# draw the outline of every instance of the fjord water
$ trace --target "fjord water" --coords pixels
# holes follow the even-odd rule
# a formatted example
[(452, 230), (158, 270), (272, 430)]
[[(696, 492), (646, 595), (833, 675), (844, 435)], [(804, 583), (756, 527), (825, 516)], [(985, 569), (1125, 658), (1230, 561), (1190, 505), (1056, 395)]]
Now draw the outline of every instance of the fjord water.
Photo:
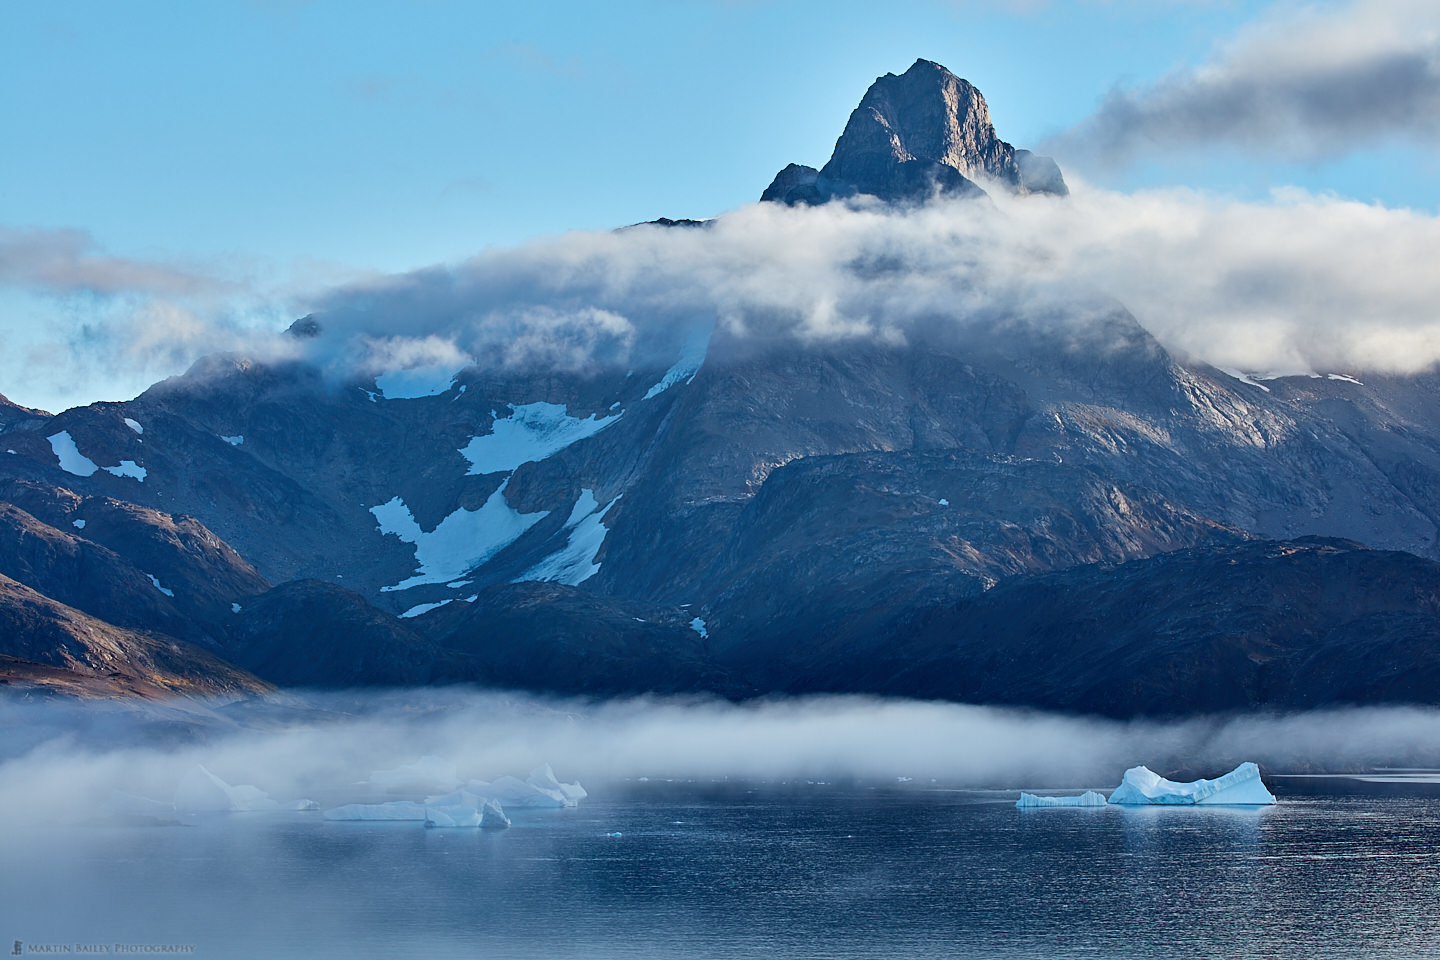
[(1015, 792), (964, 791), (933, 786), (636, 784), (600, 791), (577, 809), (521, 815), (510, 831), (426, 830), (415, 823), (326, 823), (317, 814), (237, 815), (190, 820), (183, 826), (59, 826), (5, 833), (2, 936), (32, 943), (194, 944), (197, 957), (919, 957), (1422, 956), (1440, 941), (1440, 788), (1427, 784), (1363, 785), (1341, 781), (1280, 779), (1280, 804), (1266, 808), (1013, 809)]

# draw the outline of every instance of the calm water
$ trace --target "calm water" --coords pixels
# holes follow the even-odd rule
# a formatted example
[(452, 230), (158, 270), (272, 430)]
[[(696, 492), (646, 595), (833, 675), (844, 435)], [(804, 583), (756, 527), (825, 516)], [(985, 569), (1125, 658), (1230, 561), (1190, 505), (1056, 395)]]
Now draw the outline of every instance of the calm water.
[(531, 815), (506, 832), (424, 830), (416, 824), (335, 824), (304, 814), (204, 819), (173, 827), (97, 826), (6, 831), (0, 843), (0, 937), (35, 943), (190, 943), (197, 957), (907, 957), (1417, 957), (1440, 957), (1440, 787), (1280, 780), (1281, 805), (1260, 810), (1187, 809), (1014, 810), (1014, 795), (929, 788), (812, 786), (795, 789), (636, 784), (586, 800), (579, 809)]

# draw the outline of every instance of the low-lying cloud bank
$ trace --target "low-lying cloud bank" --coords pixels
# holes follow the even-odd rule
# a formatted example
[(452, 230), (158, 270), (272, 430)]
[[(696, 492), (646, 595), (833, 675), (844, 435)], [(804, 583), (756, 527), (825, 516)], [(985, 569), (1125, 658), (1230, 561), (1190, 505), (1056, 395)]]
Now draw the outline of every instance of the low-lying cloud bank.
[(994, 319), (1027, 318), (1080, 327), (1122, 303), (1166, 346), (1183, 357), (1259, 373), (1358, 371), (1412, 373), (1440, 362), (1440, 276), (1433, 268), (1433, 251), (1440, 248), (1440, 217), (1293, 190), (1276, 193), (1268, 203), (1241, 202), (1181, 189), (1121, 194), (1079, 184), (1069, 198), (1032, 197), (940, 202), (906, 210), (865, 203), (795, 209), (760, 203), (728, 213), (702, 229), (643, 227), (615, 232), (578, 232), (481, 255), (460, 265), (335, 290), (316, 305), (327, 332), (312, 348), (318, 360), (345, 371), (470, 362), (501, 370), (623, 368), (647, 359), (657, 343), (674, 344), (666, 329), (709, 317), (728, 335), (762, 342), (777, 338), (815, 344), (860, 339), (895, 345)]
[[(993, 201), (938, 201), (908, 210), (864, 202), (793, 209), (771, 204), (746, 205), (701, 228), (641, 227), (618, 231), (574, 232), (482, 254), (461, 264), (338, 286), (319, 296), (279, 298), (243, 290), (220, 302), (208, 287), (201, 304), (178, 291), (110, 291), (96, 312), (110, 320), (84, 325), (51, 350), (78, 384), (87, 365), (95, 375), (177, 372), (201, 355), (226, 349), (264, 360), (306, 354), (342, 378), (426, 366), (456, 368), (472, 363), (500, 372), (615, 370), (672, 363), (681, 328), (713, 322), (725, 336), (761, 345), (777, 340), (811, 345), (864, 340), (896, 346), (983, 323), (992, 331), (1017, 318), (1080, 329), (1123, 304), (1164, 345), (1182, 358), (1255, 373), (1358, 372), (1413, 373), (1440, 362), (1440, 275), (1432, 261), (1440, 242), (1440, 216), (1287, 189), (1258, 204), (1181, 189), (1118, 193), (1075, 182), (1070, 198), (996, 196)], [(301, 342), (277, 334), (278, 320), (313, 311), (324, 328), (319, 339)], [(18, 285), (24, 262), (17, 258), (4, 282)], [(267, 332), (257, 333), (256, 310), (270, 317)], [(7, 392), (24, 402), (25, 392), (7, 383)]]
[(1340, 3), (1277, 4), (1274, 12), (1247, 26), (1210, 61), (1198, 67), (1176, 71), (1150, 87), (1114, 90), (1090, 118), (1046, 146), (1066, 158), (1098, 160), (1115, 166), (1148, 155), (1229, 146), (1290, 160), (1308, 161), (1354, 153), (1388, 140), (1432, 145), (1440, 141), (1440, 8), (1430, 0), (1352, 0)]
[(520, 774), (546, 761), (565, 779), (578, 777), (593, 789), (637, 777), (786, 779), (915, 777), (951, 785), (1040, 788), (1111, 785), (1129, 765), (1221, 772), (1240, 760), (1255, 759), (1271, 770), (1342, 770), (1377, 765), (1436, 765), (1440, 758), (1440, 710), (1371, 708), (1293, 715), (1130, 723), (952, 704), (857, 697), (818, 697), (735, 704), (703, 699), (642, 699), (584, 704), (452, 688), (381, 693), (305, 695), (314, 708), (284, 723), (270, 718), (261, 729), (211, 727), (203, 744), (146, 746), (134, 716), (77, 705), (0, 700), (0, 714), (12, 735), (0, 768), (0, 819), (61, 818), (91, 816), (113, 789), (158, 798), (170, 797), (181, 776), (201, 762), (228, 782), (253, 784), (279, 798), (313, 797), (325, 804), (368, 796), (362, 782), (373, 770), (392, 769), (430, 754), (455, 763), (460, 778)]

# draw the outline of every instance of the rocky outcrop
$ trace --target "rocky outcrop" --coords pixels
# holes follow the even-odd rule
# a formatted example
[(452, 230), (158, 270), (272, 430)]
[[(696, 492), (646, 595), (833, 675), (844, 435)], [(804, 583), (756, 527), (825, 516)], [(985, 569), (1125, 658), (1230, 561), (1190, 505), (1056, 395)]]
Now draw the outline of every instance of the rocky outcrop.
[(1019, 194), (1042, 193), (1065, 196), (1069, 191), (1055, 161), (1013, 147), (997, 136), (985, 99), (975, 87), (937, 63), (919, 59), (903, 75), (888, 74), (876, 80), (849, 119), (829, 161), (820, 170), (792, 163), (781, 171), (760, 198), (764, 201), (812, 204), (861, 193), (889, 201), (922, 201), (935, 196), (981, 196), (987, 184)]

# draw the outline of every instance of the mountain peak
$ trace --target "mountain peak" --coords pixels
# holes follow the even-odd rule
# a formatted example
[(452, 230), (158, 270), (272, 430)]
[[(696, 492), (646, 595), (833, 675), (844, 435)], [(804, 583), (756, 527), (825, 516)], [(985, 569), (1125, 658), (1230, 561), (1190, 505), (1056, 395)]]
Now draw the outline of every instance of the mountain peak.
[(828, 163), (819, 170), (794, 164), (784, 168), (761, 199), (789, 203), (816, 203), (853, 194), (866, 194), (893, 201), (917, 201), (936, 195), (971, 196), (985, 193), (978, 182), (994, 182), (1017, 194), (1035, 193), (1068, 194), (1062, 175), (1052, 160), (1019, 150), (997, 136), (986, 101), (978, 89), (937, 62), (919, 59), (903, 74), (887, 74), (876, 79), (852, 113)]

